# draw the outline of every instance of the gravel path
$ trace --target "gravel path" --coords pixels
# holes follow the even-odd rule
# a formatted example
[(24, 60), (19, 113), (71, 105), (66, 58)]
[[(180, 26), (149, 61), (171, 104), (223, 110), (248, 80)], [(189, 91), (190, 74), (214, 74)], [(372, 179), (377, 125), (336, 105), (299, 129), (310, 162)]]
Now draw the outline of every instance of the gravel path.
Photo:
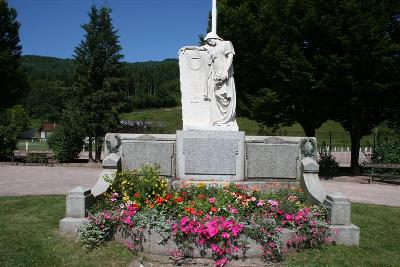
[(102, 169), (98, 168), (78, 167), (56, 167), (34, 166), (20, 166), (0, 165), (0, 196), (42, 195), (65, 194), (70, 190), (80, 185), (89, 187), (90, 188), (95, 184)]

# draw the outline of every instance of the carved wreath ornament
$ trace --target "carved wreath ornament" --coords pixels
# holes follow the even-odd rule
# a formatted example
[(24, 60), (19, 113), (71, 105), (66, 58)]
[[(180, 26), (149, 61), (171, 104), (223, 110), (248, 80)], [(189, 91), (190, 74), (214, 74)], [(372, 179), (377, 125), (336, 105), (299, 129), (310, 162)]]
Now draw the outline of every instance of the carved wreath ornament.
[(300, 148), (301, 152), (304, 157), (314, 157), (316, 156), (316, 152), (317, 146), (316, 148), (316, 143), (315, 139), (311, 138), (302, 138), (300, 142)]
[(106, 145), (109, 153), (118, 153), (122, 142), (121, 143), (121, 139), (119, 135), (108, 135), (106, 138)]

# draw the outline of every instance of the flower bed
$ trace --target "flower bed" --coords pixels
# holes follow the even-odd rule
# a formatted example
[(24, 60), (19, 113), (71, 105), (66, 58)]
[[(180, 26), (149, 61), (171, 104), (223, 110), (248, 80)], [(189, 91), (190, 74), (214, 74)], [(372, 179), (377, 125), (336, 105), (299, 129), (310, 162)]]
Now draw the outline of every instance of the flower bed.
[[(157, 236), (157, 243), (168, 250), (173, 261), (178, 264), (183, 260), (196, 256), (213, 258), (216, 266), (223, 266), (232, 260), (245, 256), (249, 248), (253, 250), (259, 248), (260, 254), (267, 260), (281, 260), (286, 249), (291, 248), (300, 249), (324, 245), (330, 242), (329, 226), (326, 220), (327, 211), (321, 206), (314, 206), (307, 203), (305, 195), (299, 190), (281, 189), (272, 193), (255, 187), (250, 188), (243, 185), (228, 184), (217, 187), (208, 187), (204, 184), (192, 185), (181, 184), (171, 187), (167, 180), (160, 177), (156, 168), (148, 165), (138, 170), (120, 172), (110, 181), (111, 185), (106, 193), (97, 198), (89, 217), (90, 223), (79, 230), (79, 238), (86, 247), (93, 247), (111, 239), (117, 231), (128, 243), (129, 248), (135, 251), (145, 250), (150, 239), (154, 243)], [(294, 233), (291, 239), (282, 238), (284, 232)], [(150, 233), (154, 233), (152, 238)]]

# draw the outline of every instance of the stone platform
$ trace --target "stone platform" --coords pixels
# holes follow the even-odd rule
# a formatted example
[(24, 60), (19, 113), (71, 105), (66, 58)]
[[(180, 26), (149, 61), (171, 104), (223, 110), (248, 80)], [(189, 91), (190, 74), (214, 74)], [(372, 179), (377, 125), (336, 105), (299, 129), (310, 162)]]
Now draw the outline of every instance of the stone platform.
[[(181, 180), (216, 181), (253, 181), (251, 180), (285, 183), (299, 182), (301, 174), (300, 164), (302, 159), (309, 156), (316, 157), (316, 138), (294, 137), (260, 136), (245, 136), (245, 132), (225, 131), (177, 131), (177, 135), (151, 134), (108, 134), (105, 142), (120, 144), (113, 152), (106, 148), (106, 157), (114, 152), (121, 157), (121, 164), (123, 169), (132, 169), (139, 168), (146, 163), (159, 165), (161, 175)], [(307, 151), (306, 147), (307, 143), (309, 147)]]

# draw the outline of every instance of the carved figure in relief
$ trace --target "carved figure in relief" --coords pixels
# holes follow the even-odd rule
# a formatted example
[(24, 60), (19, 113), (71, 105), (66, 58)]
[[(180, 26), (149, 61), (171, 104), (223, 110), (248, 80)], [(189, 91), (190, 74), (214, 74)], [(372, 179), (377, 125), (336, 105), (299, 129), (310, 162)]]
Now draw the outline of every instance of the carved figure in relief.
[(211, 115), (210, 122), (211, 126), (227, 126), (237, 130), (238, 127), (235, 119), (236, 101), (236, 95), (233, 66), (233, 59), (235, 52), (232, 43), (229, 41), (225, 41), (213, 32), (209, 32), (205, 38), (206, 44), (200, 47), (194, 46), (187, 46), (181, 49), (180, 53), (185, 53), (186, 50), (206, 51), (208, 56), (208, 63), (209, 67), (207, 79), (205, 83), (203, 95), (205, 101), (211, 101)]

